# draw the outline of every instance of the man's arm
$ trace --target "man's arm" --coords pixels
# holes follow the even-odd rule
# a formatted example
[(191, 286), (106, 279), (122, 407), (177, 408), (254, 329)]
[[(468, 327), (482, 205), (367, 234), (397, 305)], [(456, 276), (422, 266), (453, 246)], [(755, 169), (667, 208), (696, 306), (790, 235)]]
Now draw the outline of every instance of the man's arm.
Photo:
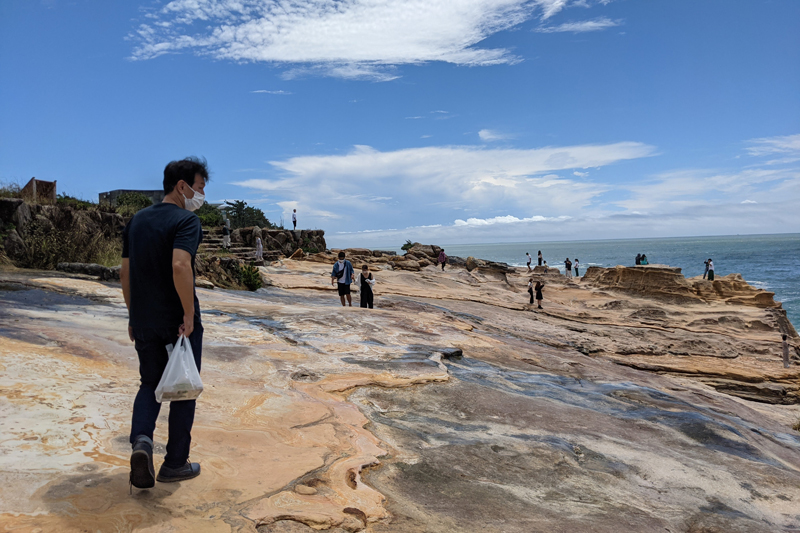
[(179, 249), (173, 249), (173, 253), (172, 264), (174, 285), (179, 296), (182, 306), (184, 314), (183, 323), (179, 329), (179, 333), (188, 337), (193, 332), (194, 326), (194, 281), (191, 263), (191, 254), (185, 250)]
[[(129, 258), (123, 258), (120, 273), (120, 278), (124, 300), (129, 313), (130, 311), (130, 269)], [(132, 326), (128, 328), (129, 337), (132, 342), (134, 341)]]

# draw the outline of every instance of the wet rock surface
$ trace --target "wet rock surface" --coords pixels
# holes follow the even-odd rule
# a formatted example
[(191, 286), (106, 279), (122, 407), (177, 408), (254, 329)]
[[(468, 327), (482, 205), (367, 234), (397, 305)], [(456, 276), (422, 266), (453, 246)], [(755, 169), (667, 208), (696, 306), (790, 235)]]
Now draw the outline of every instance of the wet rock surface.
[[(684, 301), (637, 293), (611, 283), (568, 281), (546, 274), (544, 311), (528, 306), (527, 273), (501, 266), (464, 268), (377, 271), (375, 310), (342, 307), (330, 282), (330, 264), (284, 259), (260, 270), (266, 287), (254, 293), (198, 289), (204, 319), (203, 394), (198, 401), (191, 458), (204, 466), (199, 479), (128, 493), (128, 420), (138, 378), (136, 356), (126, 332), (127, 315), (118, 284), (15, 270), (0, 271), (0, 527), (21, 531), (110, 531), (339, 532), (780, 531), (800, 530), (800, 436), (791, 426), (800, 420), (799, 367), (781, 368), (779, 334), (788, 331), (794, 348), (798, 341), (782, 310), (734, 279), (706, 296), (701, 292)], [(155, 434), (157, 469), (165, 450), (167, 405)]]

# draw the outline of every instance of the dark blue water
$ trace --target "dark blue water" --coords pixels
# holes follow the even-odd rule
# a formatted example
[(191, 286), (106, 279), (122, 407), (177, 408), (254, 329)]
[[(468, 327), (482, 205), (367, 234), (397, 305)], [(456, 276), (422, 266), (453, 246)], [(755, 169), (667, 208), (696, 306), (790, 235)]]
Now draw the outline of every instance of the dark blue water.
[(800, 234), (779, 234), (775, 235), (760, 235), (588, 241), (542, 242), (462, 245), (443, 245), (449, 255), (466, 257), (471, 255), (478, 258), (504, 262), (517, 266), (525, 266), (525, 252), (530, 252), (535, 265), (537, 251), (541, 250), (548, 265), (564, 271), (564, 258), (579, 259), (583, 272), (587, 266), (600, 266), (633, 265), (637, 252), (646, 254), (650, 264), (664, 264), (681, 268), (686, 277), (702, 275), (704, 270), (703, 260), (713, 258), (717, 277), (732, 273), (739, 273), (753, 286), (774, 292), (777, 300), (782, 302), (791, 321), (796, 327), (800, 325)]

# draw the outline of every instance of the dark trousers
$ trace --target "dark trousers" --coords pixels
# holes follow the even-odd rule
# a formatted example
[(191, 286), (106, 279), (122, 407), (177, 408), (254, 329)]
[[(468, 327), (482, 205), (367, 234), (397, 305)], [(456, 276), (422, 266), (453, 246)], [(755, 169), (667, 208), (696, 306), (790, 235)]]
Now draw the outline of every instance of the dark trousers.
[(445, 262), (441, 263), (441, 265), (442, 271), (446, 270), (445, 269), (446, 262)]
[(713, 281), (715, 278), (714, 272), (713, 270), (709, 270), (708, 275), (708, 280)]
[(533, 304), (534, 302), (534, 294), (532, 290), (529, 290), (530, 298), (530, 304)]
[(371, 291), (367, 293), (362, 290), (360, 298), (360, 308), (368, 308), (372, 309), (373, 307), (374, 295)]
[[(168, 360), (166, 345), (177, 343), (177, 327), (170, 328), (135, 328), (133, 334), (138, 355), (141, 384), (134, 402), (130, 440), (132, 444), (138, 435), (144, 435), (152, 439), (161, 404), (156, 401), (155, 390), (162, 376)], [(164, 464), (174, 469), (187, 463), (191, 442), (191, 431), (194, 419), (196, 400), (185, 400), (170, 402), (167, 452)], [(189, 339), (198, 371), (200, 371), (201, 363), (203, 328), (201, 324), (195, 324), (195, 328)]]
[(296, 228), (297, 222), (295, 221), (293, 221), (293, 229), (296, 230)]
[(542, 266), (542, 262), (543, 260), (542, 258), (538, 258), (538, 266)]

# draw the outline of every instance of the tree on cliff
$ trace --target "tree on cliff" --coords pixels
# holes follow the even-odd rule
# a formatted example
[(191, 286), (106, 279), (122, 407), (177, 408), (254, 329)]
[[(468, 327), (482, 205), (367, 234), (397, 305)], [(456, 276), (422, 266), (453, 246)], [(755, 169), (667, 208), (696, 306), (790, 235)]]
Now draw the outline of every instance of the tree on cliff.
[(227, 207), (225, 209), (231, 224), (232, 229), (256, 226), (263, 228), (277, 229), (277, 227), (268, 220), (261, 209), (249, 206), (243, 201), (233, 201), (235, 202), (226, 201)]
[(223, 216), (218, 208), (211, 205), (206, 201), (200, 208), (195, 211), (195, 213), (201, 221), (202, 226), (207, 227), (214, 227), (221, 226), (224, 222)]

